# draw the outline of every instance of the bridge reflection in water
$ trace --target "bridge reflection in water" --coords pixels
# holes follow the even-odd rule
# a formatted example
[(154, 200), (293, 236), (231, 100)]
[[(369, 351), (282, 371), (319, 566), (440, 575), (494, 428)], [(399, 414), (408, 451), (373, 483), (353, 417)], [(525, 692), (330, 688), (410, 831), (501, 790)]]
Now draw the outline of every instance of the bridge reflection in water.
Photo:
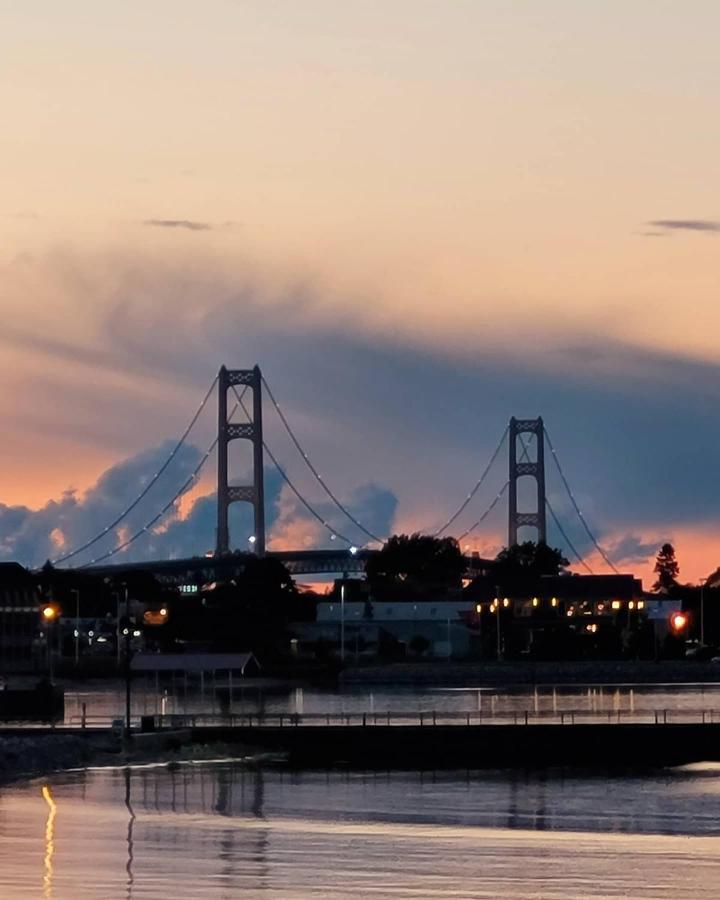
[[(510, 900), (551, 894), (560, 900), (609, 895), (699, 900), (716, 896), (720, 885), (720, 792), (717, 788), (718, 765), (640, 775), (571, 773), (558, 771), (367, 772), (327, 771), (296, 773), (254, 770), (230, 761), (60, 773), (42, 788), (36, 783), (7, 785), (0, 795), (0, 896), (16, 898), (38, 896), (84, 900), (101, 896), (193, 900), (239, 895), (302, 900), (309, 897), (502, 896)], [(38, 840), (45, 835), (45, 853), (38, 855)]]

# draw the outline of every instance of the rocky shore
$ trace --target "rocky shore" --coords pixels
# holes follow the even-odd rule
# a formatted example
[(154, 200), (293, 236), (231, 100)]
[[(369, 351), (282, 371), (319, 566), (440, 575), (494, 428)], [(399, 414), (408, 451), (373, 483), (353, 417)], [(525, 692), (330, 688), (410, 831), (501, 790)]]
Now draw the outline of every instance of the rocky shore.
[(89, 741), (80, 737), (58, 733), (52, 735), (0, 736), (0, 782), (20, 777), (41, 775), (52, 771), (82, 767), (90, 763), (95, 751)]

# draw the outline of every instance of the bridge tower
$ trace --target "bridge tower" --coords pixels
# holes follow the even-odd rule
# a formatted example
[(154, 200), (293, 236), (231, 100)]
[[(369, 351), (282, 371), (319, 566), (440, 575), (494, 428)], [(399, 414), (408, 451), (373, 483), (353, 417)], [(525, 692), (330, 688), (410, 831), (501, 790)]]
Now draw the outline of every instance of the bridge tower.
[[(228, 512), (231, 503), (241, 501), (251, 503), (254, 511), (254, 551), (259, 556), (264, 556), (265, 549), (262, 402), (262, 378), (260, 369), (257, 365), (252, 369), (227, 369), (224, 365), (220, 368), (218, 377), (217, 508), (217, 537), (216, 554), (220, 556), (230, 552)], [(249, 440), (253, 446), (253, 485), (229, 485), (228, 480), (228, 449), (230, 442), (237, 439)], [(233, 385), (252, 389), (253, 399), (252, 422), (237, 423), (228, 421), (228, 391)]]
[[(544, 427), (542, 418), (530, 419), (518, 419), (511, 417), (509, 427), (509, 491), (508, 546), (517, 543), (519, 527), (528, 526), (536, 529), (538, 542), (546, 542), (546, 510), (544, 454)], [(519, 478), (529, 476), (535, 479), (537, 488), (537, 505), (535, 511), (519, 512), (517, 505), (517, 485)], [(524, 447), (518, 459), (518, 439), (523, 433), (535, 436), (535, 461), (530, 459)]]

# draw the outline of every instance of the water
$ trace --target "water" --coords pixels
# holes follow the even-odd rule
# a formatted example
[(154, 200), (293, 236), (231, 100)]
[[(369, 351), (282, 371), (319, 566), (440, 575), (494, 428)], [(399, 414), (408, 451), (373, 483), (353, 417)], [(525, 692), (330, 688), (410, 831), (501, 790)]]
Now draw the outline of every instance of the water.
[[(49, 898), (78, 900), (126, 897), (181, 900), (234, 897), (297, 900), (324, 898), (507, 898), (513, 900), (579, 900), (583, 898), (698, 900), (720, 897), (720, 765), (702, 764), (651, 774), (540, 772), (368, 773), (253, 771), (234, 761), (183, 765), (175, 771), (159, 766), (68, 773), (0, 788), (0, 898)], [(494, 715), (527, 710), (540, 714), (573, 710), (641, 716), (645, 710), (666, 709), (673, 713), (720, 709), (720, 686), (605, 686), (526, 689), (371, 688), (278, 690), (247, 685), (234, 690), (233, 712), (298, 713), (408, 712), (433, 709)], [(153, 684), (135, 684), (135, 712), (189, 712), (213, 709), (212, 691), (185, 690), (184, 682), (157, 693)], [(117, 715), (125, 702), (121, 685), (108, 684), (67, 694), (68, 720), (86, 703), (88, 715)]]
[(299, 900), (310, 898), (490, 898), (566, 900), (621, 897), (664, 900), (716, 898), (720, 892), (720, 768), (705, 764), (643, 777), (498, 772), (425, 774), (301, 773), (249, 771), (236, 763), (191, 764), (171, 772), (165, 766), (80, 772), (4, 787), (0, 793), (0, 897), (5, 898), (171, 898), (175, 900), (236, 897)]
[[(233, 686), (231, 711), (235, 713), (294, 714), (410, 713), (429, 712), (471, 713), (489, 718), (528, 713), (535, 716), (548, 716), (571, 711), (596, 715), (600, 718), (620, 714), (623, 720), (647, 718), (655, 711), (667, 711), (669, 715), (699, 716), (702, 710), (714, 710), (720, 721), (720, 684), (676, 685), (608, 685), (519, 688), (375, 687), (352, 686), (337, 690), (302, 687), (292, 689), (257, 685), (250, 681)], [(182, 679), (157, 691), (153, 680), (136, 679), (133, 686), (133, 710), (135, 714), (172, 714), (228, 711), (219, 703), (209, 679), (202, 692), (197, 683), (186, 686)], [(78, 724), (84, 703), (87, 715), (109, 718), (124, 714), (125, 695), (124, 686), (113, 681), (88, 688), (66, 687), (66, 723)], [(220, 679), (215, 687), (222, 687), (227, 694), (228, 682)]]

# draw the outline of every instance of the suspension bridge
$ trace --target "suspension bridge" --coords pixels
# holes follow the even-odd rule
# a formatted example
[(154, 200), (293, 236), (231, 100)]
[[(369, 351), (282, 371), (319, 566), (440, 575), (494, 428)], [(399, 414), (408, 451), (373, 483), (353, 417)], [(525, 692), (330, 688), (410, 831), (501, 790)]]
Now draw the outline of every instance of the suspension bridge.
[[(363, 572), (368, 558), (377, 552), (386, 539), (361, 521), (322, 477), (257, 365), (251, 369), (229, 369), (222, 365), (187, 426), (158, 470), (147, 480), (133, 500), (98, 532), (52, 560), (54, 566), (112, 576), (131, 570), (149, 571), (172, 582), (229, 577), (242, 571), (248, 553), (232, 552), (229, 511), (233, 503), (247, 503), (252, 508), (253, 532), (248, 539), (254, 555), (280, 559), (293, 575)], [(521, 529), (536, 541), (546, 541), (548, 514), (563, 541), (565, 550), (591, 575), (594, 571), (577, 548), (546, 494), (546, 449), (573, 512), (603, 564), (617, 575), (618, 570), (601, 546), (579, 506), (542, 418), (511, 418), (484, 469), (458, 507), (441, 527), (427, 530), (436, 537), (446, 536), (482, 493), (505, 447), (508, 461), (507, 477), (472, 524), (456, 536), (460, 543), (479, 528), (507, 495), (507, 545), (517, 544)], [(213, 454), (217, 456), (217, 514), (215, 551), (191, 558), (129, 562), (125, 553), (162, 528), (165, 519), (177, 512), (179, 501), (197, 484)], [(307, 514), (322, 526), (332, 548), (316, 550), (273, 550), (268, 548), (265, 519), (265, 457)], [(190, 436), (214, 393), (217, 399), (217, 432), (192, 472), (142, 526), (128, 534), (128, 521), (169, 469)], [(266, 440), (263, 427), (264, 396), (290, 439), (294, 451), (332, 506), (339, 521), (347, 522), (345, 528), (331, 522), (297, 485)], [(230, 446), (235, 440), (249, 443), (252, 450), (251, 478), (240, 484), (230, 479)], [(465, 557), (468, 576), (481, 572), (489, 562), (474, 554)], [(532, 502), (522, 509), (519, 488), (524, 478), (533, 483)]]

